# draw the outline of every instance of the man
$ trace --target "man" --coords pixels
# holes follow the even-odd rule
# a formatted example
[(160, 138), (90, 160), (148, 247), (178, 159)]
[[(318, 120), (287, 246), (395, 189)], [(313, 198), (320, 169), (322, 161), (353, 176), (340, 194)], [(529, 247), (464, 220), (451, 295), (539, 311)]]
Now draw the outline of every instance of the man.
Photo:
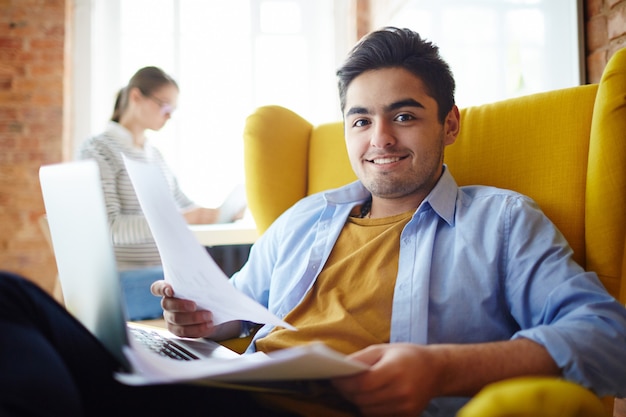
[[(298, 333), (266, 325), (256, 333), (249, 350), (270, 351), (319, 339), (330, 346), (372, 366), (368, 372), (332, 381), (335, 389), (364, 415), (405, 415), (452, 416), (474, 394), (488, 383), (521, 375), (560, 375), (595, 390), (599, 394), (624, 394), (626, 373), (626, 310), (607, 294), (595, 275), (576, 265), (565, 239), (531, 200), (514, 192), (486, 187), (458, 187), (443, 162), (444, 147), (453, 144), (460, 130), (459, 112), (454, 103), (454, 81), (448, 66), (441, 58), (436, 47), (409, 30), (386, 28), (368, 35), (354, 48), (338, 73), (347, 152), (359, 182), (305, 198), (283, 214), (254, 245), (248, 262), (232, 280), (232, 284), (299, 329)], [(213, 326), (210, 311), (197, 310), (193, 301), (178, 299), (169, 284), (159, 281), (151, 290), (162, 299), (169, 330), (181, 336), (223, 339), (237, 336), (251, 324), (234, 322)]]

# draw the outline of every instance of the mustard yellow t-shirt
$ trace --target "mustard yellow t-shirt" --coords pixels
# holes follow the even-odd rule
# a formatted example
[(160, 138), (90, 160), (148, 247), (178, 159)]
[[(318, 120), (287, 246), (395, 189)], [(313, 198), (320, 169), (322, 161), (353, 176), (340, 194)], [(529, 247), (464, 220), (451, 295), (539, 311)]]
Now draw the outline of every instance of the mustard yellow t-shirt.
[[(286, 316), (285, 320), (300, 330), (294, 331), (277, 328), (264, 338), (257, 341), (256, 346), (258, 350), (267, 352), (320, 340), (337, 351), (349, 354), (373, 344), (388, 342), (390, 337), (390, 324), (393, 294), (398, 268), (400, 236), (402, 230), (411, 217), (413, 211), (398, 215), (382, 219), (349, 218), (341, 233), (325, 266), (312, 288), (301, 303)], [(294, 395), (268, 394), (258, 394), (254, 397), (259, 403), (276, 410), (294, 412), (302, 416), (345, 417), (359, 415), (354, 406), (345, 400), (327, 383), (311, 381), (308, 392)]]
[(393, 217), (374, 219), (349, 217), (319, 277), (301, 303), (285, 317), (286, 321), (294, 325), (299, 331), (292, 331), (278, 328), (256, 343), (257, 350), (268, 352), (314, 341), (320, 341), (338, 351), (349, 354), (373, 344), (389, 342), (390, 324), (393, 294), (398, 268), (400, 233), (414, 212), (407, 212)]

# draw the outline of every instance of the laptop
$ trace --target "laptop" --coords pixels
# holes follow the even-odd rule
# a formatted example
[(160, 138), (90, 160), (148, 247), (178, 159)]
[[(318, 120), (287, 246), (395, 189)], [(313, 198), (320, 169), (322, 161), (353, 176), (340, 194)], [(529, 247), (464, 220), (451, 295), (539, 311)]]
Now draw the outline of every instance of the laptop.
[(128, 323), (110, 235), (98, 165), (93, 159), (59, 164), (40, 167), (40, 181), (51, 238), (66, 307), (120, 362), (126, 371), (132, 372), (131, 366), (123, 352), (125, 346), (129, 346), (131, 337), (162, 355), (180, 359), (231, 358), (240, 356), (218, 343), (204, 339), (191, 339), (179, 338), (164, 329)]

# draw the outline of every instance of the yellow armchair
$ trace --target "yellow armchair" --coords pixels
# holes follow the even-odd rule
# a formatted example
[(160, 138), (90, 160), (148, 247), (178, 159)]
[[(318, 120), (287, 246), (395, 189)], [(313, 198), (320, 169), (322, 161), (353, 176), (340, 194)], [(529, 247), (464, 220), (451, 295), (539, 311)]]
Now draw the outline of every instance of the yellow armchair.
[[(586, 269), (595, 271), (611, 294), (626, 304), (626, 250), (626, 48), (616, 52), (608, 64), (600, 83), (553, 91), (467, 108), (461, 110), (461, 133), (455, 144), (446, 148), (445, 161), (459, 185), (482, 184), (515, 190), (533, 198), (567, 238), (574, 250), (576, 260)], [(261, 235), (283, 211), (302, 198), (319, 191), (340, 186), (356, 179), (348, 160), (344, 142), (342, 121), (315, 126), (289, 110), (278, 106), (265, 106), (256, 110), (247, 120), (244, 132), (245, 172), (248, 204)], [(561, 389), (576, 395), (578, 387), (557, 384)], [(544, 385), (548, 394), (554, 391), (554, 382)], [(510, 384), (493, 388), (505, 392), (510, 389)], [(464, 416), (483, 415), (480, 410)]]

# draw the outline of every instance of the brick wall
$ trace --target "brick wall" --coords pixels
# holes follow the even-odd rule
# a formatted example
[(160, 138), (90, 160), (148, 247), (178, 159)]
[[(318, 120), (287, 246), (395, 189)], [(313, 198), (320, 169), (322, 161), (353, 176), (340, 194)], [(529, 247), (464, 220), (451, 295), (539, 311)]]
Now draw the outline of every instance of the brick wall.
[(63, 147), (65, 22), (66, 18), (65, 0), (0, 0), (0, 269), (14, 271), (33, 278), (45, 288), (50, 290), (56, 276), (56, 268), (52, 254), (38, 226), (38, 218), (44, 211), (38, 179), (38, 170), (41, 165), (60, 161)]
[(587, 65), (587, 81), (590, 83), (595, 83), (599, 81), (603, 70), (609, 58), (613, 55), (616, 50), (626, 47), (626, 0), (585, 0), (585, 26)]

